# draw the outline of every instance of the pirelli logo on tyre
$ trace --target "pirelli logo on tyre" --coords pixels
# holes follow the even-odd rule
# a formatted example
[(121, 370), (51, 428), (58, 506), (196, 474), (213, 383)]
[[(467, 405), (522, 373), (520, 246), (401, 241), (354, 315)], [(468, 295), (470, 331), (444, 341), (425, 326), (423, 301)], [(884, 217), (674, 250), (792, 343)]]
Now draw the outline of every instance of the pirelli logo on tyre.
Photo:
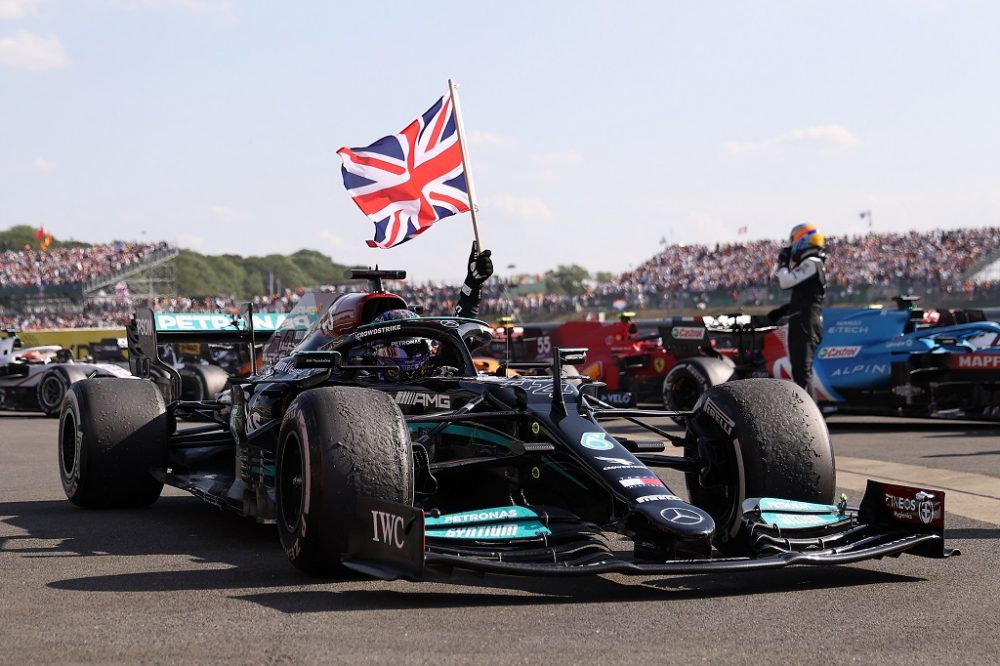
[(705, 334), (705, 329), (700, 327), (680, 326), (676, 326), (671, 329), (671, 335), (674, 339), (687, 340), (699, 340), (704, 338)]
[(735, 422), (726, 415), (711, 399), (707, 399), (703, 407), (704, 412), (710, 416), (723, 430), (727, 435), (731, 435), (735, 426)]

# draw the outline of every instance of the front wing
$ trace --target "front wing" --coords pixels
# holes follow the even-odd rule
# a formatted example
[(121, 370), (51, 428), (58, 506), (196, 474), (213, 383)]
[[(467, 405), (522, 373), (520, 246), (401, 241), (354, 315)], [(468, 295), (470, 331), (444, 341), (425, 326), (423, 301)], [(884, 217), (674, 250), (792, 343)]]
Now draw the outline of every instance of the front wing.
[(637, 575), (679, 575), (758, 571), (797, 565), (840, 565), (906, 553), (939, 559), (960, 553), (944, 544), (944, 493), (870, 481), (860, 507), (815, 505), (766, 499), (750, 500), (745, 504), (742, 535), (753, 556), (658, 561), (638, 560), (610, 544), (598, 527), (575, 520), (564, 512), (505, 507), (454, 515), (459, 532), (480, 537), (470, 540), (442, 537), (441, 519), (407, 505), (360, 497), (343, 565), (356, 571), (384, 579), (423, 580), (427, 572), (457, 569), (520, 576), (579, 576), (613, 573)]

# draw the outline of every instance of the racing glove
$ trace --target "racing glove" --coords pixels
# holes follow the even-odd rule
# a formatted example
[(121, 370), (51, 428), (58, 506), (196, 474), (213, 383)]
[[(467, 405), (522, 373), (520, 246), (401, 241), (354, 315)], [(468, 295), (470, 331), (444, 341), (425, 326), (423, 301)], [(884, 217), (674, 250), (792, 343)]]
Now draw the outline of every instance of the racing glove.
[(479, 309), (481, 286), (493, 274), (493, 267), (490, 250), (479, 251), (477, 242), (473, 241), (472, 248), (469, 256), (467, 273), (455, 311), (455, 316), (470, 317), (477, 317)]
[(791, 249), (790, 247), (785, 247), (779, 252), (778, 259), (778, 263), (779, 267), (789, 268)]
[(771, 310), (766, 314), (768, 321), (772, 324), (777, 324), (783, 317), (787, 315), (790, 310), (790, 304), (785, 304), (777, 308)]

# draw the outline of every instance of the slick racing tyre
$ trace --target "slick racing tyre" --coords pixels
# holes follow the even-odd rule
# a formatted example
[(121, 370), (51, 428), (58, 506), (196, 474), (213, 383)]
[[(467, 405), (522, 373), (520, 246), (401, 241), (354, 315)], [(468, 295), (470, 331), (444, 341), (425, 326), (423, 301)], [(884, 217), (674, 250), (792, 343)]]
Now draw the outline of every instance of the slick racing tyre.
[(157, 500), (164, 484), (152, 475), (165, 467), (169, 428), (168, 417), (161, 394), (152, 382), (119, 378), (92, 378), (73, 383), (67, 391), (60, 416), (59, 451), (60, 476), (65, 494), (74, 505), (92, 508), (135, 508), (147, 506)]
[(358, 495), (411, 505), (413, 497), (413, 461), (408, 430), (402, 413), (390, 396), (380, 391), (354, 387), (323, 387), (302, 392), (289, 406), (281, 424), (276, 463), (276, 517), (281, 543), (290, 561), (299, 569), (311, 575), (324, 576), (348, 573), (340, 563), (346, 549)]
[[(662, 396), (665, 409), (676, 411), (689, 411), (693, 409), (699, 398), (710, 388), (728, 381), (734, 373), (734, 363), (728, 358), (695, 357), (678, 361), (665, 376), (662, 387)], [(684, 425), (684, 417), (675, 417), (674, 421), (680, 425)]]
[(37, 385), (36, 390), (36, 399), (40, 409), (45, 415), (53, 418), (59, 416), (63, 400), (69, 385), (86, 377), (82, 371), (72, 367), (55, 367), (45, 373)]
[(220, 367), (206, 364), (190, 364), (183, 367), (179, 372), (182, 382), (181, 400), (201, 401), (214, 400), (226, 387), (226, 383), (229, 377), (228, 373)]
[(834, 456), (825, 422), (814, 401), (805, 391), (790, 381), (758, 378), (728, 382), (710, 389), (697, 403), (687, 428), (689, 445), (684, 453), (701, 461), (701, 471), (686, 473), (686, 482), (692, 503), (708, 511), (716, 521), (715, 546), (729, 554), (742, 554), (743, 546), (739, 538), (743, 500), (754, 497), (770, 497), (820, 503), (832, 503), (836, 485)]

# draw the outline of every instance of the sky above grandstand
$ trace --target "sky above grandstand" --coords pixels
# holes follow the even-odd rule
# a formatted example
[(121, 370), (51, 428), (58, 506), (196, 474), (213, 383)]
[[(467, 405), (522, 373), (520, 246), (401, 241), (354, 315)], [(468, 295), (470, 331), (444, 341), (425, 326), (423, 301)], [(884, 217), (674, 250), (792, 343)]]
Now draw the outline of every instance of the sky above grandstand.
[(839, 2), (536, 2), (279, 2), (264, 0), (0, 0), (0, 229), (19, 224), (43, 226), (58, 238), (164, 240), (208, 254), (262, 255), (314, 248), (343, 263), (405, 268), (413, 278), (460, 280), (472, 233), (468, 214), (446, 219), (410, 243), (386, 251), (367, 248), (373, 229), (342, 188), (338, 147), (363, 145), (400, 130), (445, 91), (448, 78), (458, 81), (484, 244), (493, 250), (499, 273), (542, 272), (564, 263), (617, 273), (638, 265), (668, 243), (708, 244), (785, 236), (794, 224), (809, 220), (829, 235), (1000, 225), (1000, 3), (984, 0), (843, 0)]

